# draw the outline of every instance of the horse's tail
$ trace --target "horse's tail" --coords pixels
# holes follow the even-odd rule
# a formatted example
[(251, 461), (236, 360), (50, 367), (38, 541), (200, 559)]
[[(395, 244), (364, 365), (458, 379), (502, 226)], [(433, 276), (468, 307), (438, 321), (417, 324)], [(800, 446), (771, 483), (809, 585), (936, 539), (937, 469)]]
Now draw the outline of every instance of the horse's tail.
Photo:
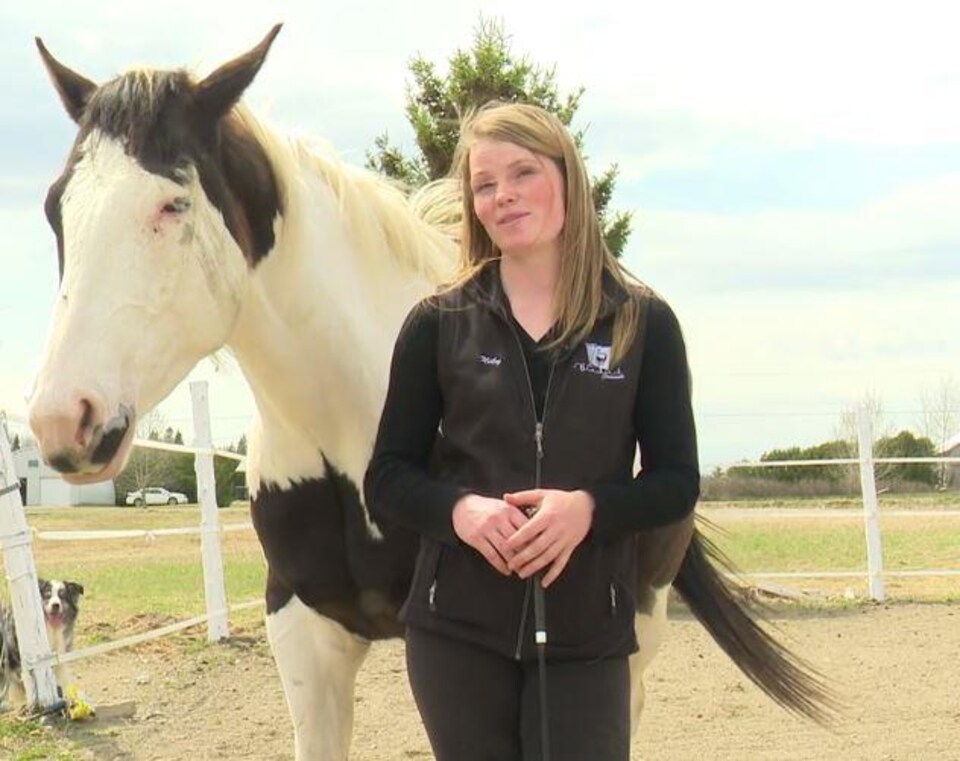
[(743, 590), (724, 576), (732, 567), (731, 563), (712, 541), (695, 530), (673, 585), (695, 616), (724, 651), (745, 674), (777, 703), (789, 710), (822, 724), (830, 724), (838, 711), (840, 703), (819, 672), (778, 642), (760, 626), (745, 601)]

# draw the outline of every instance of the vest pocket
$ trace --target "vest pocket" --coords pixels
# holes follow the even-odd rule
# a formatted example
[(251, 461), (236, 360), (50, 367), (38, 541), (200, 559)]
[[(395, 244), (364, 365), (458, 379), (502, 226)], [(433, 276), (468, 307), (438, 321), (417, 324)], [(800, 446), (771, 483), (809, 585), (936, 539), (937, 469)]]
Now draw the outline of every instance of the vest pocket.
[(426, 605), (431, 612), (435, 611), (435, 606), (438, 570), (443, 549), (439, 542), (422, 538), (420, 550), (408, 599), (415, 606)]

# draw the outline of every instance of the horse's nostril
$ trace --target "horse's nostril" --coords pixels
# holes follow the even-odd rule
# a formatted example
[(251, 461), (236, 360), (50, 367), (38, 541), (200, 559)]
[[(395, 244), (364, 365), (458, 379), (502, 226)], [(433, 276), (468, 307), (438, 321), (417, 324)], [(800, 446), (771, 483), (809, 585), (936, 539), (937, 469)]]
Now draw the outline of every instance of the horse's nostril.
[(86, 448), (91, 442), (93, 435), (93, 418), (94, 414), (92, 404), (86, 399), (80, 399), (81, 413), (80, 421), (76, 433), (76, 443), (82, 448)]
[(109, 420), (103, 425), (101, 438), (90, 458), (93, 464), (104, 464), (109, 463), (117, 452), (134, 419), (133, 411), (125, 405), (121, 405), (119, 414)]
[(72, 457), (68, 454), (65, 453), (52, 456), (49, 461), (49, 465), (54, 469), (60, 473), (68, 474), (77, 472), (78, 469)]

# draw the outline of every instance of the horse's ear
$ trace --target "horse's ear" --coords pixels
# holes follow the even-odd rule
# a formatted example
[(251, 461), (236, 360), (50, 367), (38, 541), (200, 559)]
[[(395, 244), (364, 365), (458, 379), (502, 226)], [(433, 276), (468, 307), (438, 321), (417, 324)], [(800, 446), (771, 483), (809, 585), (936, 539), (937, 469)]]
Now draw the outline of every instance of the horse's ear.
[(219, 67), (197, 85), (197, 104), (203, 116), (211, 120), (215, 120), (226, 114), (240, 98), (258, 72), (274, 40), (283, 25), (278, 23), (256, 47)]
[(35, 41), (46, 68), (70, 117), (78, 123), (90, 96), (96, 89), (97, 85), (57, 61), (46, 48), (41, 39), (37, 37)]

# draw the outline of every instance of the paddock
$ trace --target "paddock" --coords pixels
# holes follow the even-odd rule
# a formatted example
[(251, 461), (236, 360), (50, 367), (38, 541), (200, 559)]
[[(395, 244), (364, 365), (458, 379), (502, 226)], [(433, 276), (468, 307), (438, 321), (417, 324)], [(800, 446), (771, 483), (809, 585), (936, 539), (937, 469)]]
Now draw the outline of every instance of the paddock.
[[(678, 605), (672, 612), (669, 637), (648, 673), (648, 708), (633, 746), (632, 761), (746, 760), (815, 761), (830, 757), (847, 761), (955, 761), (960, 758), (960, 605), (929, 603), (860, 603), (819, 609), (778, 607), (772, 619), (784, 637), (831, 673), (849, 707), (832, 733), (784, 713), (746, 681), (703, 631)], [(222, 645), (206, 645), (202, 632), (159, 641), (77, 664), (78, 679), (95, 703), (137, 700), (137, 716), (128, 720), (71, 725), (66, 736), (101, 759), (160, 760), (184, 758), (283, 761), (293, 759), (280, 683), (259, 624), (252, 624)], [(405, 761), (432, 758), (405, 680), (402, 645), (395, 641), (377, 644), (361, 670), (357, 686), (356, 726), (351, 758), (360, 761)]]
[[(748, 682), (679, 603), (672, 607), (669, 635), (647, 677), (648, 704), (631, 759), (649, 761), (785, 759), (821, 761), (824, 757), (858, 761), (956, 761), (960, 756), (960, 587), (955, 576), (894, 578), (887, 605), (870, 602), (864, 573), (836, 579), (776, 579), (768, 584), (812, 591), (803, 601), (775, 601), (771, 620), (782, 640), (830, 675), (849, 707), (833, 733), (785, 714)], [(191, 758), (290, 761), (289, 720), (262, 622), (262, 607), (232, 614), (229, 639), (209, 645), (204, 627), (74, 663), (76, 682), (95, 706), (135, 701), (137, 713), (130, 719), (53, 726), (49, 734), (80, 746), (73, 759), (123, 759), (133, 761)], [(41, 531), (35, 545), (38, 567), (88, 584), (78, 631), (80, 646), (122, 638), (186, 619), (203, 609), (200, 540), (196, 534), (161, 535), (164, 528), (197, 522), (198, 506), (134, 509), (30, 509), (30, 523)], [(850, 569), (863, 565), (863, 524), (856, 510), (820, 516), (814, 508), (790, 510), (707, 505), (700, 510), (727, 532), (724, 546), (747, 571)], [(406, 682), (401, 643), (377, 643), (359, 675), (352, 760), (373, 761), (431, 758)], [(886, 495), (883, 521), (887, 568), (960, 568), (960, 520), (950, 495), (896, 499)], [(263, 558), (252, 531), (226, 531), (222, 538), (229, 601), (253, 598), (263, 583)], [(88, 542), (43, 541), (44, 531), (78, 528), (80, 522), (90, 528), (150, 525), (149, 535), (124, 541)], [(245, 504), (218, 511), (223, 527), (237, 528), (249, 518)], [(776, 536), (789, 536), (792, 544), (769, 548)]]

